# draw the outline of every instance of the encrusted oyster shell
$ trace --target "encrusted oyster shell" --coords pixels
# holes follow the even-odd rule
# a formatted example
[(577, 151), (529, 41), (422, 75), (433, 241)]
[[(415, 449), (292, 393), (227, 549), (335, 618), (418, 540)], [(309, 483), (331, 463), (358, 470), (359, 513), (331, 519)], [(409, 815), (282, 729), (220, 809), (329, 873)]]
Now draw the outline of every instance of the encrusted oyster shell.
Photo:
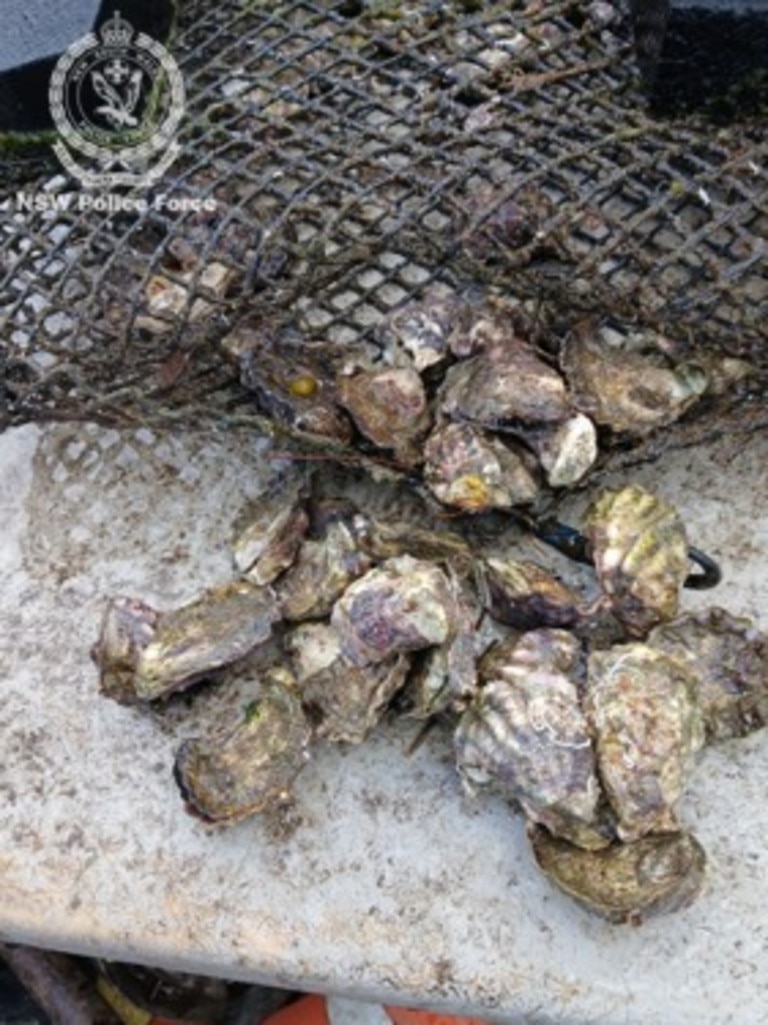
[(341, 638), (342, 651), (349, 660), (358, 665), (379, 662), (398, 652), (414, 651), (443, 643), (451, 634), (456, 618), (456, 603), (449, 579), (441, 568), (408, 555), (388, 560), (350, 585), (332, 609), (331, 623)]
[[(194, 602), (173, 611), (157, 614), (151, 632), (126, 626), (129, 605), (113, 611), (105, 621), (99, 650), (107, 665), (114, 664), (114, 656), (108, 652), (105, 640), (113, 630), (112, 623), (116, 614), (121, 622), (117, 633), (128, 637), (128, 657), (134, 660), (132, 685), (133, 693), (139, 701), (150, 701), (165, 697), (238, 660), (269, 639), (273, 625), (279, 616), (274, 597), (268, 589), (254, 587), (246, 582), (236, 581), (208, 590)], [(118, 648), (117, 666), (125, 673), (128, 664)], [(124, 674), (121, 686), (125, 696), (129, 683), (128, 676)]]
[(561, 362), (568, 381), (573, 405), (598, 423), (619, 432), (642, 436), (657, 428), (675, 422), (707, 389), (710, 379), (701, 365), (689, 363), (675, 363), (663, 351), (663, 340), (649, 338), (645, 349), (627, 339), (621, 339), (609, 333), (601, 333), (593, 323), (585, 322), (576, 327), (563, 346)]
[(360, 546), (375, 562), (408, 554), (425, 561), (446, 562), (468, 566), (475, 559), (469, 543), (457, 533), (449, 529), (435, 530), (407, 521), (384, 521), (360, 516), (355, 525)]
[(91, 656), (100, 669), (100, 692), (106, 696), (125, 704), (134, 703), (137, 699), (135, 688), (135, 671), (140, 652), (146, 648), (154, 636), (161, 614), (147, 604), (135, 598), (121, 597), (109, 601), (104, 614), (98, 640), (91, 650)]
[(377, 338), (395, 361), (402, 351), (408, 360), (419, 372), (440, 364), (450, 357), (450, 348), (454, 337), (462, 332), (467, 307), (457, 297), (430, 292), (420, 300), (408, 303), (391, 313), (377, 329)]
[(422, 461), (418, 443), (428, 430), (431, 422), (424, 386), (417, 371), (408, 367), (395, 367), (378, 370), (360, 370), (339, 376), (337, 383), (338, 401), (347, 409), (360, 432), (377, 447), (393, 451), (395, 458), (406, 464), (414, 464)]
[(639, 486), (634, 485), (603, 492), (586, 513), (585, 524), (600, 585), (610, 602), (612, 609), (631, 635), (642, 637), (657, 623), (674, 618), (678, 610), (679, 594), (689, 571), (688, 543), (683, 522), (673, 506)]
[(459, 362), (448, 370), (440, 392), (441, 409), (448, 417), (498, 431), (516, 427), (520, 423), (528, 424), (557, 423), (568, 417), (570, 408), (564, 380), (554, 369), (537, 356), (533, 348), (510, 332), (509, 336), (487, 347), (479, 354)]
[(674, 831), (677, 825), (674, 810), (693, 769), (696, 756), (704, 741), (703, 721), (697, 698), (697, 678), (690, 668), (676, 659), (639, 642), (592, 652), (588, 659), (588, 682), (585, 710), (595, 736), (598, 764), (603, 787), (618, 820), (617, 831), (620, 838), (628, 842), (652, 832)]
[(744, 736), (768, 723), (768, 638), (746, 618), (738, 618), (717, 607), (695, 613), (690, 613), (655, 628), (648, 637), (648, 646), (672, 656), (690, 668), (698, 680), (697, 700), (702, 712), (707, 739), (715, 741)]
[(570, 627), (579, 622), (581, 615), (578, 596), (555, 576), (533, 562), (489, 557), (478, 565), (478, 577), (486, 608), (491, 616), (501, 622), (519, 629), (529, 630), (541, 627)]
[(310, 726), (302, 707), (295, 681), (285, 668), (276, 666), (268, 674), (262, 686), (261, 696), (246, 708), (242, 721), (231, 731), (217, 738), (205, 739), (200, 738), (188, 739), (180, 747), (175, 762), (174, 775), (188, 808), (199, 817), (211, 822), (231, 822), (290, 802), (292, 783), (309, 758)]
[(322, 538), (304, 540), (294, 563), (275, 584), (280, 614), (288, 622), (316, 619), (329, 615), (336, 601), (350, 584), (369, 569), (372, 560), (359, 548), (354, 527), (342, 517), (325, 524)]
[(560, 423), (550, 427), (520, 432), (526, 443), (534, 451), (551, 487), (570, 487), (582, 480), (594, 465), (599, 454), (597, 432), (594, 423), (582, 413), (576, 413)]
[(581, 653), (578, 641), (571, 634), (555, 630), (540, 630), (527, 633), (518, 641), (502, 642), (480, 663), (482, 687), (460, 721), (454, 738), (458, 770), (469, 784), (491, 784), (520, 805), (531, 820), (546, 825), (553, 832), (587, 848), (598, 848), (610, 842), (599, 822), (600, 791), (590, 730), (580, 707), (579, 688), (575, 678)]
[(555, 885), (586, 909), (615, 924), (630, 923), (636, 925), (650, 917), (679, 910), (690, 905), (698, 895), (705, 880), (706, 855), (698, 841), (689, 833), (678, 831), (647, 836), (630, 843), (614, 843), (599, 850), (584, 850), (550, 833), (543, 827), (534, 827), (528, 830), (534, 856), (539, 867)]
[(522, 453), (487, 435), (468, 424), (448, 424), (433, 430), (425, 446), (425, 482), (438, 500), (471, 513), (477, 513), (496, 508), (505, 509), (532, 502), (538, 493), (538, 485)]
[(309, 517), (303, 503), (306, 496), (305, 481), (303, 475), (288, 482), (283, 482), (260, 500), (258, 512), (238, 535), (233, 546), (233, 554), (236, 568), (256, 585), (265, 585), (272, 582), (282, 571), (292, 564), (309, 524)]
[(402, 701), (408, 715), (418, 719), (428, 718), (450, 709), (456, 711), (463, 709), (476, 691), (478, 679), (476, 641), (478, 625), (482, 614), (482, 608), (461, 577), (449, 565), (448, 569), (456, 603), (456, 609), (451, 637), (440, 645), (418, 653), (413, 658), (413, 667)]
[(225, 352), (239, 365), (242, 383), (253, 393), (259, 408), (278, 423), (294, 430), (346, 442), (352, 438), (351, 425), (346, 415), (338, 406), (336, 399), (336, 373), (342, 354), (332, 346), (279, 336), (267, 326), (243, 323), (222, 340)]
[(409, 657), (405, 654), (395, 654), (376, 664), (356, 665), (343, 656), (339, 634), (331, 625), (324, 623), (304, 623), (293, 630), (286, 640), (286, 649), (291, 656), (302, 703), (315, 727), (316, 734), (331, 741), (362, 742), (374, 729), (392, 698), (405, 682), (409, 667)]

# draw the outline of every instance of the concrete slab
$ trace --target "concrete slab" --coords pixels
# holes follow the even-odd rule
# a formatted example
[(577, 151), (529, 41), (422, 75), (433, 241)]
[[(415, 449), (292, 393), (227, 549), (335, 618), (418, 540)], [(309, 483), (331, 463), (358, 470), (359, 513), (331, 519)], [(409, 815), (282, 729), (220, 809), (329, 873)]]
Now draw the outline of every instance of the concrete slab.
[[(169, 775), (178, 739), (247, 698), (248, 681), (173, 703), (155, 717), (100, 699), (89, 653), (107, 596), (136, 593), (161, 607), (176, 605), (231, 574), (228, 540), (241, 505), (256, 495), (274, 469), (263, 442), (231, 437), (156, 438), (146, 431), (130, 436), (91, 427), (20, 428), (0, 436), (0, 688), (0, 936), (20, 942), (397, 1004), (424, 1004), (526, 1025), (742, 1025), (767, 1021), (768, 991), (768, 731), (706, 751), (680, 813), (708, 850), (711, 866), (707, 890), (690, 910), (636, 928), (610, 926), (570, 904), (537, 873), (529, 856), (522, 822), (500, 801), (464, 797), (451, 763), (450, 738), (437, 732), (409, 756), (415, 725), (391, 722), (358, 749), (323, 749), (298, 784), (295, 812), (281, 819), (255, 819), (223, 832), (208, 830), (185, 813)], [(656, 489), (683, 507), (694, 542), (723, 561), (724, 581), (716, 593), (685, 593), (686, 608), (717, 603), (768, 626), (768, 438), (752, 437), (681, 453), (627, 475)], [(572, 501), (573, 518), (587, 495)]]

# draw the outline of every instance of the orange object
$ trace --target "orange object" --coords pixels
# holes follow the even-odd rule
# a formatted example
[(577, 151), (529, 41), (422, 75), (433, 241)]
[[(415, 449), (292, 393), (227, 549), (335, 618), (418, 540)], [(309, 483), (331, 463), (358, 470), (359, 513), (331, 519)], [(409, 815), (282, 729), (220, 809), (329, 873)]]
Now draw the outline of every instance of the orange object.
[(264, 1025), (329, 1025), (324, 997), (312, 995), (304, 998), (282, 1009), (266, 1019)]
[(415, 1010), (386, 1006), (385, 1010), (392, 1020), (394, 1025), (489, 1025), (485, 1021), (475, 1018), (459, 1017), (451, 1016), (436, 1012), (421, 1010)]
[[(266, 1020), (265, 1025), (333, 1025), (329, 1018), (324, 997), (314, 995), (305, 997), (272, 1015)], [(394, 1025), (488, 1025), (488, 1023), (476, 1018), (456, 1017), (432, 1011), (416, 1010), (398, 1007), (385, 1006), (384, 1010)]]

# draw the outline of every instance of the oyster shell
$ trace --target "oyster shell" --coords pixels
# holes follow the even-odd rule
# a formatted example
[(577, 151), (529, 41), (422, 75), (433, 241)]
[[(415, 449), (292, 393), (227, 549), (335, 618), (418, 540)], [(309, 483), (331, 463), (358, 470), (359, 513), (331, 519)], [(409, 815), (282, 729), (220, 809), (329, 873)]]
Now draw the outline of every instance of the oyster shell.
[(697, 681), (693, 672), (677, 659), (638, 642), (593, 652), (588, 657), (588, 682), (585, 710), (595, 736), (599, 770), (605, 792), (618, 819), (617, 832), (621, 840), (630, 841), (651, 832), (664, 832), (676, 829), (674, 808), (687, 782), (704, 739), (703, 721), (697, 699)]
[(481, 680), (485, 681), (473, 702), (464, 713), (455, 734), (455, 750), (458, 770), (469, 784), (491, 784), (520, 805), (531, 820), (547, 825), (551, 831), (591, 850), (609, 843), (597, 818), (600, 792), (590, 731), (581, 709), (576, 675), (581, 653), (579, 642), (565, 631), (539, 630), (525, 634), (519, 641), (503, 642), (491, 649), (480, 665)]
[(316, 619), (329, 615), (336, 601), (350, 584), (369, 569), (372, 560), (358, 547), (356, 532), (346, 519), (338, 518), (324, 525), (324, 537), (304, 541), (294, 563), (274, 585), (281, 615), (288, 622)]
[(528, 832), (534, 856), (539, 867), (555, 885), (585, 908), (615, 924), (629, 923), (637, 925), (649, 917), (679, 910), (690, 905), (700, 892), (705, 879), (706, 855), (696, 838), (689, 833), (677, 831), (647, 836), (628, 844), (616, 843), (597, 851), (585, 850), (552, 835), (543, 827), (532, 827)]
[[(147, 310), (136, 317), (136, 328), (156, 334), (164, 334), (173, 330), (183, 318), (190, 323), (202, 320), (213, 315), (239, 276), (234, 269), (217, 260), (198, 266), (196, 259), (193, 265), (174, 272), (172, 276), (154, 273), (147, 283), (144, 292)], [(211, 298), (202, 298), (207, 294)]]
[(317, 343), (295, 342), (272, 333), (269, 329), (242, 324), (222, 341), (223, 349), (239, 364), (242, 383), (252, 392), (261, 410), (278, 423), (298, 431), (346, 442), (351, 439), (351, 424), (336, 402), (336, 368), (342, 356), (330, 346)]
[(686, 363), (674, 364), (664, 351), (663, 340), (657, 339), (656, 351), (641, 351), (622, 338), (623, 349), (611, 333), (600, 332), (593, 323), (580, 323), (566, 341), (562, 351), (561, 364), (568, 381), (572, 401), (576, 408), (600, 424), (615, 431), (641, 436), (657, 428), (674, 422), (702, 396), (709, 384), (709, 376), (700, 364)]
[(466, 306), (456, 297), (433, 292), (425, 295), (423, 299), (408, 303), (391, 313), (377, 329), (377, 340), (396, 361), (400, 352), (404, 353), (408, 361), (419, 372), (443, 363), (450, 355), (450, 347), (455, 336), (462, 332)]
[(558, 241), (544, 230), (544, 224), (555, 214), (555, 205), (552, 199), (534, 185), (526, 184), (515, 188), (513, 197), (505, 194), (508, 186), (505, 182), (504, 193), (498, 185), (480, 187), (466, 203), (469, 222), (462, 233), (462, 243), (467, 253), (475, 260), (487, 261), (503, 259), (505, 266), (525, 266), (536, 256), (554, 255)]
[(472, 548), (459, 534), (448, 530), (434, 530), (403, 521), (383, 521), (361, 516), (356, 521), (359, 545), (372, 559), (379, 561), (408, 554), (420, 559), (437, 562), (450, 562), (457, 565), (468, 566), (474, 559)]
[(613, 611), (632, 636), (643, 636), (655, 625), (677, 615), (680, 590), (689, 572), (688, 546), (683, 522), (672, 506), (639, 486), (634, 485), (601, 493), (586, 514), (585, 524), (600, 585), (607, 596)]
[(348, 588), (334, 606), (330, 622), (339, 633), (343, 655), (357, 665), (380, 662), (398, 652), (414, 651), (443, 643), (451, 634), (456, 618), (456, 603), (449, 579), (440, 568), (407, 555), (385, 561), (380, 567), (370, 570)]
[(359, 370), (350, 374), (341, 374), (337, 381), (338, 401), (347, 409), (360, 432), (377, 447), (394, 451), (395, 458), (409, 466), (422, 461), (418, 442), (430, 428), (430, 418), (424, 386), (416, 370), (408, 367), (396, 367), (382, 370)]
[(577, 413), (556, 426), (546, 429), (521, 431), (521, 436), (536, 455), (551, 487), (570, 487), (579, 482), (595, 464), (598, 454), (597, 432), (592, 421), (582, 413)]
[(698, 680), (697, 700), (701, 709), (708, 741), (717, 741), (744, 736), (768, 723), (768, 638), (756, 629), (749, 619), (737, 618), (720, 608), (711, 608), (698, 613), (690, 613), (655, 628), (647, 639), (648, 646), (665, 653), (685, 663), (695, 674)]
[(249, 705), (241, 722), (230, 732), (214, 739), (193, 738), (184, 741), (177, 754), (173, 775), (191, 812), (210, 822), (232, 822), (289, 802), (291, 784), (309, 758), (310, 727), (303, 710), (293, 678), (284, 667), (273, 667), (263, 683), (261, 696)]
[(409, 667), (409, 655), (393, 655), (374, 665), (359, 666), (346, 659), (342, 653), (339, 635), (331, 625), (324, 623), (305, 623), (293, 630), (286, 639), (286, 649), (291, 657), (303, 704), (316, 726), (317, 735), (332, 741), (362, 742), (376, 726), (393, 696), (405, 682)]
[(305, 482), (302, 478), (274, 490), (260, 500), (258, 514), (236, 538), (233, 548), (234, 561), (237, 569), (257, 585), (265, 585), (272, 582), (281, 572), (293, 563), (309, 524), (309, 516), (303, 504), (305, 497)]
[(538, 486), (523, 456), (497, 439), (490, 437), (468, 424), (448, 424), (433, 431), (427, 441), (424, 452), (426, 462), (424, 473), (425, 482), (438, 500), (471, 513), (479, 513), (495, 508), (506, 509), (533, 501), (538, 492)]
[(150, 701), (166, 697), (246, 655), (258, 645), (268, 640), (279, 612), (270, 591), (238, 581), (207, 590), (200, 598), (181, 608), (165, 613), (157, 613), (142, 603), (129, 599), (120, 599), (108, 608), (95, 654), (102, 667), (102, 685), (120, 700)]
[(108, 604), (103, 617), (99, 638), (91, 651), (91, 656), (100, 669), (100, 692), (106, 696), (125, 704), (134, 703), (137, 699), (135, 688), (135, 671), (140, 652), (145, 649), (154, 636), (160, 616), (159, 612), (138, 599), (122, 597), (111, 600)]
[(453, 568), (448, 567), (456, 603), (456, 613), (451, 637), (442, 644), (418, 653), (413, 658), (413, 670), (409, 678), (402, 702), (408, 715), (418, 719), (429, 718), (449, 709), (457, 711), (464, 708), (477, 689), (477, 662), (476, 639), (482, 608)]
[(471, 315), (466, 318), (464, 329), (455, 333), (451, 340), (451, 351), (459, 360), (490, 350), (503, 351), (506, 345), (518, 343), (521, 338), (527, 338), (533, 328), (532, 320), (521, 303), (513, 298), (494, 296), (487, 302), (475, 307), (468, 307), (468, 311)]
[(507, 337), (485, 348), (477, 355), (461, 361), (449, 369), (440, 390), (440, 404), (444, 413), (453, 420), (468, 422), (497, 431), (514, 428), (519, 424), (559, 423), (568, 417), (570, 409), (565, 383), (559, 373), (538, 357), (530, 345), (517, 337), (510, 331)]
[(492, 617), (505, 624), (525, 630), (541, 627), (570, 627), (579, 622), (581, 615), (578, 596), (554, 575), (533, 562), (489, 557), (480, 563), (477, 570), (480, 587), (486, 609)]

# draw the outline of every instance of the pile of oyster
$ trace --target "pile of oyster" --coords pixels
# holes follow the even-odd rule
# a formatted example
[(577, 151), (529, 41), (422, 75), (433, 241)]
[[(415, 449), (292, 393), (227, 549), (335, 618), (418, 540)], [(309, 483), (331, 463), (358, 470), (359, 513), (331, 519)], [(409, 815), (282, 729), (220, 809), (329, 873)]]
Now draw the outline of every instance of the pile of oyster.
[(245, 321), (222, 342), (263, 413), (289, 433), (322, 440), (330, 450), (337, 445), (419, 479), (440, 503), (472, 513), (531, 504), (544, 488), (568, 488), (584, 479), (596, 463), (602, 443), (636, 440), (677, 420), (703, 398), (731, 391), (747, 378), (750, 365), (737, 359), (686, 352), (684, 344), (648, 330), (619, 329), (588, 320), (577, 323), (555, 344), (556, 332), (541, 329), (531, 304), (489, 294), (475, 301), (435, 288), (421, 299), (403, 305), (377, 325), (373, 346), (342, 347), (313, 342), (284, 330)]
[(260, 683), (259, 696), (223, 734), (184, 740), (176, 756), (175, 777), (188, 808), (208, 822), (230, 822), (289, 803), (293, 784), (320, 741), (362, 743), (396, 699), (399, 713), (452, 723), (458, 774), (471, 790), (488, 787), (507, 798), (528, 817), (534, 859), (555, 884), (587, 908), (619, 923), (686, 906), (701, 888), (705, 867), (704, 850), (678, 820), (677, 807), (704, 744), (744, 735), (768, 720), (768, 642), (750, 623), (717, 608), (680, 616), (678, 598), (692, 568), (684, 525), (670, 504), (637, 486), (601, 493), (585, 515), (583, 529), (595, 571), (590, 589), (571, 587), (542, 566), (506, 555), (488, 555), (448, 521), (438, 528), (373, 515), (350, 498), (314, 495), (311, 477), (298, 472), (267, 500), (233, 546), (237, 577), (176, 611), (160, 612), (135, 599), (117, 598), (108, 605), (94, 656), (100, 668), (102, 693), (119, 701), (148, 706), (214, 676), (270, 644), (274, 653)]

